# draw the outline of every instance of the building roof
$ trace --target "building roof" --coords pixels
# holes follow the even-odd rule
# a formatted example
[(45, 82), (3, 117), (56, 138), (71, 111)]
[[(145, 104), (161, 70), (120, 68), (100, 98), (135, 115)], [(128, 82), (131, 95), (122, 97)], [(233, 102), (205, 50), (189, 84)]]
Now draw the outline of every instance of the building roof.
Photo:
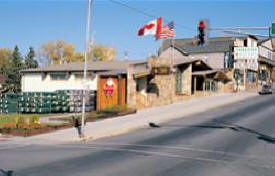
[[(200, 53), (219, 52), (228, 52), (232, 50), (232, 47), (236, 38), (232, 37), (219, 37), (215, 38), (210, 38), (205, 46), (196, 46), (198, 45), (194, 44), (194, 40), (193, 38), (181, 39), (175, 39), (174, 42), (174, 47), (180, 51), (181, 52), (186, 53)], [(172, 46), (172, 40), (170, 39), (168, 40), (164, 40), (163, 45), (163, 49), (161, 50), (165, 50), (168, 48)]]
[(265, 38), (267, 39), (262, 39), (258, 40), (258, 45), (259, 45), (271, 39), (269, 38)]
[[(127, 70), (128, 66), (132, 64), (146, 63), (146, 61), (142, 60), (131, 60), (124, 61), (119, 60), (115, 61), (89, 61), (87, 65), (87, 70), (90, 71), (98, 72), (99, 71), (118, 70)], [(76, 62), (74, 63), (67, 63), (59, 65), (51, 65), (44, 67), (33, 69), (31, 69), (21, 70), (22, 73), (41, 72), (62, 72), (66, 71), (79, 72), (83, 71), (84, 67), (84, 66), (83, 62)]]

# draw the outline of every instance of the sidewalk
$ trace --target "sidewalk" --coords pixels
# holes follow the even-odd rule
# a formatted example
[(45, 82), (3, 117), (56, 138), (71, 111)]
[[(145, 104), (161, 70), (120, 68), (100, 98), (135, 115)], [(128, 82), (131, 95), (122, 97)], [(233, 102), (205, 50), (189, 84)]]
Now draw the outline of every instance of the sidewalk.
[[(245, 92), (243, 93), (235, 93), (221, 94), (205, 97), (195, 97), (191, 98), (191, 100), (173, 104), (169, 105), (142, 110), (134, 114), (104, 120), (96, 122), (91, 122), (86, 124), (85, 129), (85, 134), (88, 139), (95, 139), (123, 134), (133, 130), (148, 127), (149, 122), (161, 123), (177, 119), (186, 117), (193, 114), (200, 113), (204, 112), (210, 109), (240, 101), (257, 96), (257, 93)], [(75, 128), (66, 129), (57, 131), (52, 133), (46, 134), (25, 138), (19, 137), (11, 138), (12, 141), (21, 141), (25, 143), (32, 144), (64, 143), (69, 142), (79, 141), (80, 140), (77, 136), (77, 132)]]

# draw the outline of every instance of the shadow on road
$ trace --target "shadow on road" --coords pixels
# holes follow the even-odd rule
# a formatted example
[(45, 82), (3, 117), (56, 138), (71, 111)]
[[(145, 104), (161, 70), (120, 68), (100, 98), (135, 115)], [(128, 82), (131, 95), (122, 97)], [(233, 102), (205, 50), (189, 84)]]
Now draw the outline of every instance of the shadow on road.
[(2, 169), (0, 169), (0, 176), (3, 176), (1, 175), (6, 176), (13, 176), (13, 171), (12, 170), (8, 170), (6, 171)]
[(251, 129), (241, 126), (234, 124), (233, 124), (226, 122), (215, 120), (215, 122), (229, 125), (237, 129), (239, 130), (237, 131), (243, 131), (251, 134), (255, 134), (258, 139), (273, 144), (275, 144), (275, 138), (271, 136), (261, 133), (255, 130)]
[[(149, 125), (150, 127), (154, 127), (161, 128), (159, 127), (170, 128), (174, 128), (172, 127), (179, 128), (184, 128), (182, 127), (189, 128), (195, 128), (220, 129), (229, 129), (238, 132), (245, 132), (256, 135), (256, 137), (260, 140), (264, 141), (268, 143), (275, 144), (275, 138), (273, 138), (273, 137), (259, 132), (255, 130), (251, 129), (245, 127), (230, 123), (217, 120), (212, 121), (220, 125), (218, 125), (207, 124), (195, 125), (189, 125), (183, 126), (185, 125), (164, 125), (162, 126), (151, 122)], [(219, 124), (223, 124), (221, 125)]]

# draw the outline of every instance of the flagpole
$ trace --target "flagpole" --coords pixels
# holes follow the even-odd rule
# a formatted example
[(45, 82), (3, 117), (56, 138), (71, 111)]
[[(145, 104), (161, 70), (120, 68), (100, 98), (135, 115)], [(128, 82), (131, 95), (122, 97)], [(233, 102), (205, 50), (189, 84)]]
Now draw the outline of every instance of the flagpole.
[(81, 128), (81, 137), (84, 137), (84, 130), (85, 120), (85, 116), (86, 96), (87, 72), (87, 65), (89, 45), (90, 34), (91, 12), (91, 8), (92, 0), (88, 0), (88, 9), (87, 16), (86, 33), (85, 49), (84, 71), (83, 76), (84, 82), (83, 89), (82, 106), (82, 111)]
[(172, 39), (172, 68), (174, 64), (174, 36)]

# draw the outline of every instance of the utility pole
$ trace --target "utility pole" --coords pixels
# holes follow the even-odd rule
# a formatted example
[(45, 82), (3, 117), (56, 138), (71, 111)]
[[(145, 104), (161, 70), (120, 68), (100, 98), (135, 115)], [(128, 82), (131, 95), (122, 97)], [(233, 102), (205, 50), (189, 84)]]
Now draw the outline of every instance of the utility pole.
[(87, 20), (86, 29), (85, 49), (85, 53), (84, 60), (85, 58), (84, 65), (84, 71), (83, 76), (84, 80), (83, 89), (82, 109), (82, 113), (81, 130), (81, 136), (84, 137), (84, 128), (85, 114), (86, 98), (87, 76), (87, 65), (89, 46), (90, 31), (91, 15), (91, 10), (92, 0), (88, 0)]

